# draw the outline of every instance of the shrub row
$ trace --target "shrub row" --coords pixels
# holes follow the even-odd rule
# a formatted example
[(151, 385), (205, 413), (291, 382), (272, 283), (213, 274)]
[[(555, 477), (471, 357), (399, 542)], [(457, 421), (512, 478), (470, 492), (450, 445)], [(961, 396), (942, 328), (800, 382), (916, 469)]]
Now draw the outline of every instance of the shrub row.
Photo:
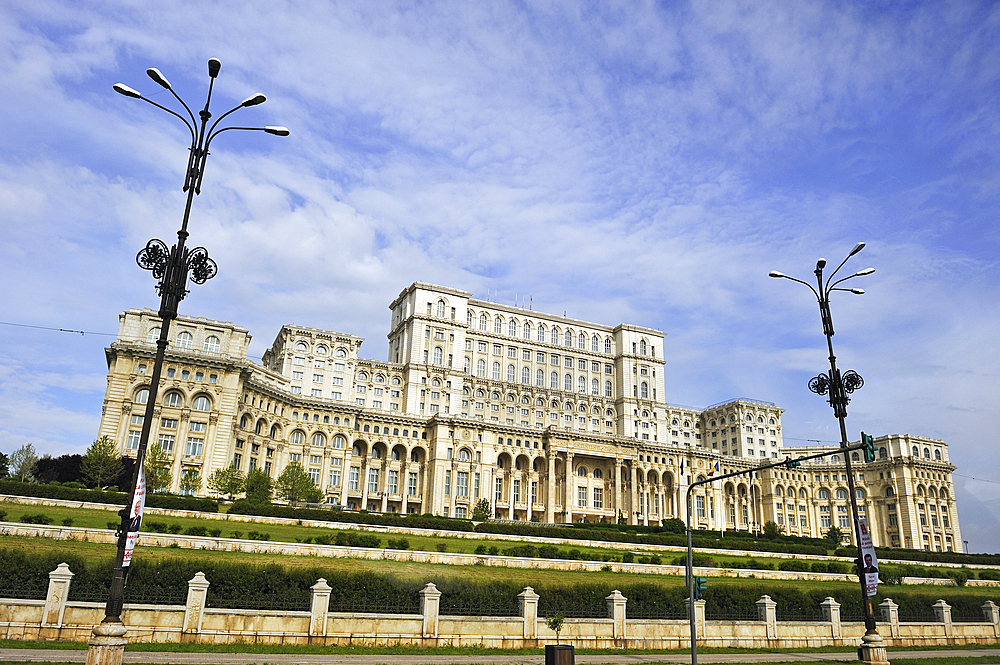
[(413, 514), (380, 514), (361, 511), (357, 512), (334, 509), (306, 508), (269, 504), (258, 504), (242, 499), (233, 503), (227, 512), (234, 514), (250, 515), (320, 521), (433, 529), (463, 531), (473, 531), (472, 521), (453, 518), (438, 517), (428, 514), (421, 515)]
[[(24, 482), (3, 478), (0, 482), (0, 494), (19, 496), (25, 496), (121, 505), (128, 504), (128, 494), (111, 491), (80, 489), (59, 485), (49, 485)], [(206, 498), (159, 494), (151, 494), (146, 496), (146, 506), (157, 508), (206, 512), (218, 512), (218, 501)]]
[[(968, 554), (953, 552), (934, 552), (914, 549), (892, 548), (877, 547), (876, 552), (878, 560), (906, 560), (939, 563), (951, 563), (989, 565), (1000, 565), (1000, 554)], [(837, 550), (836, 555), (854, 558), (858, 555), (855, 548), (842, 547)]]

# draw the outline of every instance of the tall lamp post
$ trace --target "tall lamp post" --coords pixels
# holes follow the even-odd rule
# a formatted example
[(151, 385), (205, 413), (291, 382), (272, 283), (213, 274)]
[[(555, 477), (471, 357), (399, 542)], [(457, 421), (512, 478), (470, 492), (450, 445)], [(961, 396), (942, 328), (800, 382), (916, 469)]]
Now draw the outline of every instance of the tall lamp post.
[[(830, 368), (829, 374), (822, 373), (810, 380), (808, 386), (811, 392), (821, 395), (829, 395), (829, 402), (839, 422), (842, 449), (847, 448), (849, 444), (845, 421), (850, 394), (864, 385), (863, 378), (852, 369), (841, 374), (837, 366), (832, 341), (834, 333), (829, 301), (832, 292), (843, 291), (859, 295), (864, 293), (863, 289), (838, 286), (856, 277), (872, 274), (876, 269), (867, 268), (834, 281), (837, 274), (850, 258), (857, 254), (865, 247), (865, 243), (859, 242), (835, 270), (824, 280), (825, 259), (818, 259), (814, 272), (816, 279), (816, 288), (805, 281), (774, 271), (769, 272), (770, 277), (787, 279), (807, 286), (818, 300), (823, 329), (828, 345)], [(852, 512), (855, 541), (858, 553), (857, 564), (866, 632), (858, 656), (866, 663), (887, 663), (886, 649), (878, 632), (867, 592), (864, 570), (860, 528), (850, 454), (844, 453)]]
[(152, 80), (171, 93), (184, 109), (186, 116), (144, 97), (131, 87), (118, 83), (112, 87), (119, 94), (144, 101), (178, 118), (190, 132), (189, 157), (182, 190), (187, 194), (181, 227), (177, 233), (177, 241), (169, 250), (164, 242), (158, 239), (150, 240), (135, 258), (140, 267), (151, 272), (157, 281), (156, 290), (161, 297), (158, 314), (161, 324), (130, 492), (130, 501), (121, 513), (122, 520), (118, 530), (118, 545), (110, 592), (102, 622), (94, 629), (87, 660), (88, 665), (120, 665), (123, 655), (126, 629), (121, 619), (128, 568), (124, 563), (130, 521), (129, 508), (133, 503), (148, 444), (171, 321), (177, 317), (178, 304), (186, 295), (188, 277), (196, 284), (202, 284), (217, 274), (217, 266), (204, 247), (187, 248), (188, 224), (194, 196), (200, 194), (205, 165), (212, 140), (223, 132), (231, 130), (260, 131), (279, 136), (288, 136), (289, 130), (279, 126), (256, 127), (218, 126), (226, 117), (243, 108), (259, 105), (267, 101), (263, 94), (257, 93), (223, 114), (209, 126), (212, 115), (210, 107), (214, 83), (221, 69), (221, 62), (214, 58), (208, 60), (209, 86), (204, 108), (196, 116), (158, 69), (151, 68), (146, 71)]

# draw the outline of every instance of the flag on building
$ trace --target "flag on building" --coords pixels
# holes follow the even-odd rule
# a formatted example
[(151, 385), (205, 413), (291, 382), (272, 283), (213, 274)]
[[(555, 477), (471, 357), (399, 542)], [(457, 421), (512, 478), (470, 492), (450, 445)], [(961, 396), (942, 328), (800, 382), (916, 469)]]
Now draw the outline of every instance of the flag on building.
[(716, 462), (713, 468), (711, 468), (708, 474), (709, 477), (711, 477), (717, 472), (721, 469), (720, 468), (719, 462)]

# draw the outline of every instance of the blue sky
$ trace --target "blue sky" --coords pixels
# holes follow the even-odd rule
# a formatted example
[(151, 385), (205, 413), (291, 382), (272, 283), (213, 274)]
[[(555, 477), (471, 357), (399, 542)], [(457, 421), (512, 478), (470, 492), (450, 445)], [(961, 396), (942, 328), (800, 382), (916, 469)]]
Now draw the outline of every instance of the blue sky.
[[(289, 126), (290, 138), (235, 132), (218, 138), (191, 221), (191, 243), (207, 246), (221, 269), (218, 278), (191, 290), (181, 313), (233, 321), (251, 330), (257, 359), (285, 322), (328, 328), (365, 336), (364, 355), (385, 358), (390, 300), (415, 279), (453, 286), (506, 303), (530, 294), (537, 309), (610, 324), (632, 322), (665, 330), (667, 401), (699, 407), (743, 395), (783, 406), (785, 444), (838, 440), (833, 412), (805, 384), (827, 364), (816, 303), (804, 287), (766, 277), (772, 269), (807, 278), (819, 256), (837, 263), (858, 240), (869, 244), (848, 266), (878, 270), (863, 280), (864, 296), (842, 295), (833, 302), (838, 360), (867, 379), (849, 409), (849, 432), (908, 433), (944, 439), (951, 447), (963, 535), (974, 551), (1000, 551), (1000, 406), (998, 250), (1000, 10), (991, 3), (785, 2), (592, 3), (52, 2), (0, 4), (0, 73), (4, 126), (0, 146), (0, 322), (114, 334), (120, 310), (157, 305), (152, 278), (133, 263), (148, 238), (173, 239), (183, 207), (186, 131), (167, 114), (111, 92), (122, 81), (163, 104), (172, 100), (143, 73), (157, 66), (191, 105), (203, 104), (209, 56), (223, 61), (213, 108), (222, 110), (261, 90), (270, 101), (234, 116), (243, 124)], [(82, 451), (96, 435), (105, 386), (107, 336), (0, 325), (0, 450), (8, 452), (26, 442), (54, 455)]]

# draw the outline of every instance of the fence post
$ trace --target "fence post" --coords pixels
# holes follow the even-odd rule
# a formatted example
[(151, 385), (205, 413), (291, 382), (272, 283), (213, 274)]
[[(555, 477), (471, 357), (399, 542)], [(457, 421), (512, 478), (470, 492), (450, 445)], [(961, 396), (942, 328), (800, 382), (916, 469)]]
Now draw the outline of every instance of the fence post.
[(207, 596), (207, 591), (210, 585), (203, 572), (199, 571), (188, 583), (188, 589), (182, 633), (201, 633), (203, 617)]
[(820, 605), (824, 616), (824, 620), (831, 623), (832, 639), (842, 639), (841, 617), (840, 610), (841, 605), (832, 597), (827, 597)]
[(934, 611), (937, 622), (945, 623), (945, 634), (947, 637), (951, 637), (953, 633), (951, 606), (947, 604), (945, 600), (939, 599), (932, 607)]
[(606, 599), (609, 618), (613, 619), (613, 636), (616, 643), (626, 640), (626, 608), (627, 598), (621, 594), (619, 590), (615, 589)]
[(768, 640), (776, 639), (776, 602), (771, 599), (768, 595), (763, 595), (756, 603), (758, 611), (759, 620), (765, 622), (766, 628), (766, 636)]
[(885, 598), (879, 605), (881, 612), (883, 623), (890, 627), (890, 637), (899, 638), (899, 620), (898, 605), (890, 598)]
[(530, 586), (524, 588), (522, 592), (517, 596), (519, 603), (520, 610), (523, 621), (523, 638), (526, 640), (533, 640), (537, 638), (538, 601), (539, 596)]
[[(701, 636), (702, 641), (706, 638), (705, 625), (706, 621), (705, 616), (706, 600), (694, 600), (694, 612), (697, 635)], [(690, 598), (685, 598), (686, 616), (690, 616)]]
[(63, 619), (70, 585), (74, 574), (70, 570), (68, 564), (64, 562), (59, 564), (56, 569), (49, 573), (49, 582), (42, 619), (42, 627), (62, 627)]
[(429, 583), (419, 592), (421, 599), (421, 613), (423, 617), (422, 628), (422, 637), (427, 638), (436, 638), (438, 633), (438, 624), (441, 592), (436, 587), (433, 583)]
[(988, 600), (981, 608), (984, 616), (985, 621), (993, 624), (994, 633), (995, 637), (1000, 637), (1000, 609), (992, 600)]
[(325, 637), (327, 632), (329, 605), (332, 589), (324, 578), (319, 578), (315, 584), (310, 588), (311, 592), (311, 607), (310, 626), (309, 631), (310, 637)]

